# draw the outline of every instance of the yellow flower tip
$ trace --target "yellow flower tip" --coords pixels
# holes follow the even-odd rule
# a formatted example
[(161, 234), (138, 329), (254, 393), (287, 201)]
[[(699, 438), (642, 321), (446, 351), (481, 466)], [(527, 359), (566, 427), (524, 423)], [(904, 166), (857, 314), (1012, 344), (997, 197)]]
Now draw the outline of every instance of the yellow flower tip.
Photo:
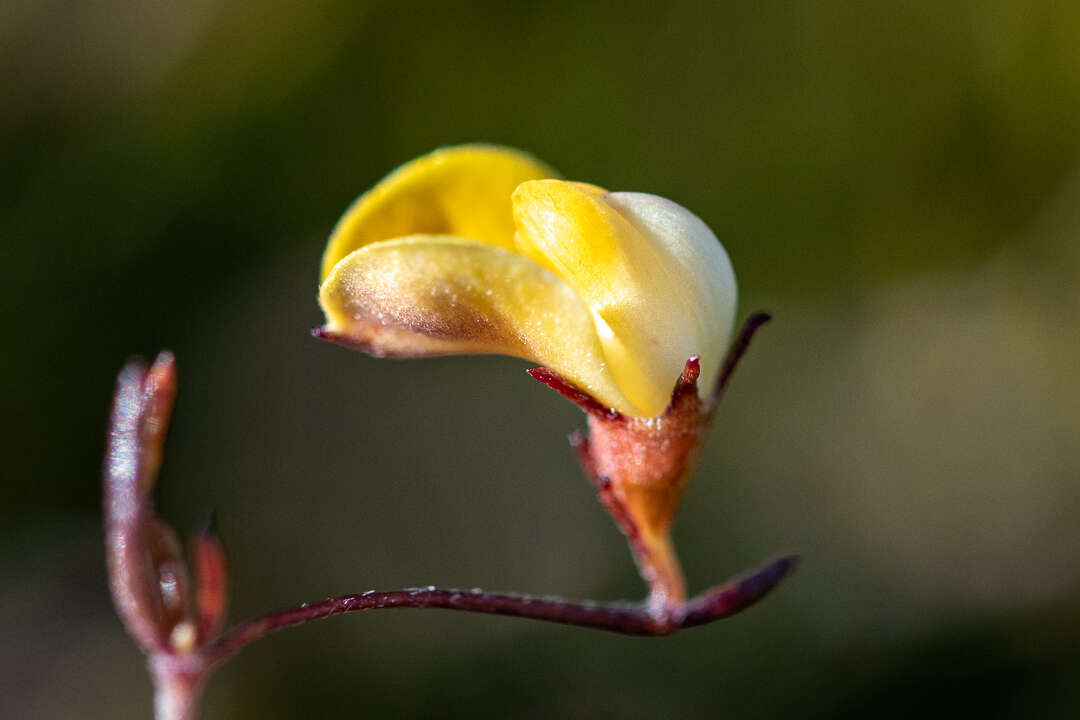
[(335, 264), (351, 252), (373, 242), (422, 233), (455, 235), (498, 246), (512, 248), (514, 229), (512, 217), (507, 199), (516, 186), (527, 180), (557, 176), (553, 169), (524, 151), (488, 144), (469, 144), (438, 149), (402, 165), (357, 199), (346, 211), (333, 230), (322, 260), (320, 279), (324, 281)]
[(489, 146), (465, 146), (438, 151), (402, 166), (359, 199), (336, 226), (324, 256), (320, 303), (327, 316), (326, 335), (378, 355), (410, 356), (464, 353), (502, 353), (527, 358), (551, 368), (605, 405), (631, 417), (655, 417), (664, 412), (688, 356), (700, 355), (702, 372), (709, 381), (716, 375), (734, 318), (736, 289), (730, 262), (715, 236), (695, 215), (669, 200), (641, 193), (612, 193), (593, 185), (551, 179), (551, 169), (521, 152)]

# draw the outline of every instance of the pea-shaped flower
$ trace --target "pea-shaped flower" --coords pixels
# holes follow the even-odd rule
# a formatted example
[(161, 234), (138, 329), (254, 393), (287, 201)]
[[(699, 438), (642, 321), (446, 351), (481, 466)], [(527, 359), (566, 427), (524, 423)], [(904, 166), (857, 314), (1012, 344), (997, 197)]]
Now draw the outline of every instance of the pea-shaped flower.
[(533, 374), (589, 411), (591, 436), (574, 440), (586, 469), (631, 545), (643, 573), (653, 588), (651, 607), (658, 613), (676, 613), (684, 599), (683, 582), (668, 538), (671, 521), (711, 416), (715, 384), (696, 385), (697, 377), (717, 378), (736, 316), (736, 284), (730, 261), (716, 237), (700, 219), (676, 203), (652, 194), (608, 191), (592, 185), (555, 179), (553, 170), (525, 153), (484, 144), (441, 149), (398, 168), (353, 204), (334, 229), (323, 259), (319, 300), (328, 321), (315, 335), (379, 356), (404, 357), (490, 353), (513, 355), (542, 364)]

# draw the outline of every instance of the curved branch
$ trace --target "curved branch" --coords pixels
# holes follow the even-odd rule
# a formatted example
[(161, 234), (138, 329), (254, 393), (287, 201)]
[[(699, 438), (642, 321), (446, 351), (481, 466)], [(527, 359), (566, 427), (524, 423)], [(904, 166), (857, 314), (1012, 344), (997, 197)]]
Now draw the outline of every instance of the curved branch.
[(684, 614), (673, 624), (659, 621), (638, 605), (579, 603), (523, 595), (490, 593), (478, 590), (437, 589), (432, 587), (383, 592), (374, 591), (337, 597), (276, 612), (242, 624), (216, 641), (207, 651), (208, 666), (216, 666), (251, 643), (277, 630), (341, 614), (388, 608), (437, 608), (518, 617), (590, 628), (637, 636), (657, 636), (670, 634), (680, 629), (706, 624), (732, 615), (756, 603), (797, 567), (799, 557), (793, 555), (778, 558), (752, 573), (705, 592), (687, 603)]

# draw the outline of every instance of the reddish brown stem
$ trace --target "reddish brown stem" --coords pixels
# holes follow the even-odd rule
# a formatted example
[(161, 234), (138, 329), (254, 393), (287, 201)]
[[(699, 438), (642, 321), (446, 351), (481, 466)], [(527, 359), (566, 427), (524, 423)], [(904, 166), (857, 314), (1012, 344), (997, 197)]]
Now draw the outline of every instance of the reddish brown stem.
[(673, 625), (659, 621), (640, 605), (578, 603), (513, 594), (499, 594), (480, 591), (426, 588), (384, 592), (371, 591), (360, 594), (342, 596), (273, 613), (240, 625), (210, 647), (206, 658), (209, 666), (215, 666), (251, 643), (276, 630), (341, 614), (387, 608), (436, 608), (519, 617), (604, 630), (626, 635), (643, 636), (667, 635), (680, 629), (704, 624), (730, 616), (760, 600), (797, 566), (798, 556), (785, 556), (771, 562), (755, 572), (705, 592), (687, 603), (685, 615)]

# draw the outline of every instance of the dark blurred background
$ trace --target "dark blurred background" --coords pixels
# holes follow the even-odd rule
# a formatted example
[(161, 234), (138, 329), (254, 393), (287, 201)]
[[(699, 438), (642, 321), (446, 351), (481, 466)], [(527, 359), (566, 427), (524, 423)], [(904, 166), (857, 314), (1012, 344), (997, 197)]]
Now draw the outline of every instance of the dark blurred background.
[(675, 530), (694, 591), (788, 549), (805, 554), (803, 569), (766, 602), (733, 619), (667, 639), (641, 640), (515, 620), (432, 611), (386, 612), (339, 618), (277, 635), (246, 650), (210, 681), (205, 718), (394, 717), (631, 718), (1078, 717), (1080, 702), (1080, 4), (1042, 0), (930, 2), (395, 2), (196, 0), (182, 2), (13, 0), (0, 9), (0, 280), (3, 478), (0, 488), (0, 696), (9, 718), (145, 717), (151, 697), (141, 658), (113, 615), (105, 587), (99, 514), (102, 437), (115, 373), (129, 355), (176, 350), (182, 387), (157, 498), (164, 516), (193, 529), (215, 508), (233, 560), (233, 620), (329, 594), (433, 583), (610, 600), (644, 595), (626, 548), (580, 474), (564, 435), (584, 423), (577, 409), (524, 375), (525, 362), (500, 358), (381, 362), (312, 340), (318, 262), (328, 231), (352, 198), (398, 164), (440, 145), (484, 140), (526, 148), (574, 179), (669, 196), (701, 215), (727, 247), (740, 281), (740, 315), (762, 308), (775, 313), (732, 385)]

